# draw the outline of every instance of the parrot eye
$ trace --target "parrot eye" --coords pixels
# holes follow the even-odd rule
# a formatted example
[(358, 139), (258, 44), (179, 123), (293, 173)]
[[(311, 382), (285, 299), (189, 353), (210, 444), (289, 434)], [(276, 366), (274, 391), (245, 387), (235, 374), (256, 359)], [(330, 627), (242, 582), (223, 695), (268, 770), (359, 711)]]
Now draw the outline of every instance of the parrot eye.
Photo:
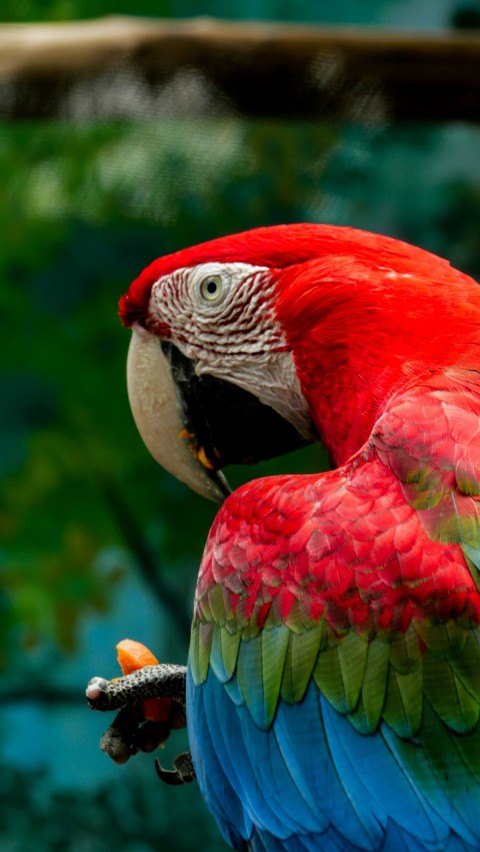
[(215, 302), (219, 300), (223, 293), (223, 283), (221, 275), (209, 275), (202, 280), (200, 284), (200, 294), (203, 299), (208, 302)]

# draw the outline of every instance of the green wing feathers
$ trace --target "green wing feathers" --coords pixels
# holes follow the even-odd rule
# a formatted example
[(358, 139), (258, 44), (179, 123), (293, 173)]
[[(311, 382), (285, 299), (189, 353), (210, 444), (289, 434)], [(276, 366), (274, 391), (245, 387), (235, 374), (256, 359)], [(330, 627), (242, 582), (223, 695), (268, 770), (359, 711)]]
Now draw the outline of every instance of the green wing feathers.
[(463, 734), (473, 731), (478, 722), (480, 707), (480, 639), (478, 630), (460, 627), (452, 621), (446, 624), (433, 626), (414, 620), (405, 635), (371, 640), (351, 632), (342, 638), (335, 638), (322, 623), (300, 633), (294, 633), (284, 623), (264, 630), (254, 638), (243, 640), (241, 630), (231, 633), (225, 625), (196, 623), (193, 627), (190, 650), (190, 665), (194, 681), (197, 685), (205, 681), (210, 667), (217, 679), (226, 684), (235, 680), (239, 698), (248, 708), (257, 725), (265, 730), (271, 725), (280, 699), (292, 705), (301, 701), (312, 678), (322, 693), (338, 712), (347, 716), (358, 731), (365, 734), (374, 732), (382, 720), (401, 737), (415, 737), (420, 730), (427, 704), (450, 731)]

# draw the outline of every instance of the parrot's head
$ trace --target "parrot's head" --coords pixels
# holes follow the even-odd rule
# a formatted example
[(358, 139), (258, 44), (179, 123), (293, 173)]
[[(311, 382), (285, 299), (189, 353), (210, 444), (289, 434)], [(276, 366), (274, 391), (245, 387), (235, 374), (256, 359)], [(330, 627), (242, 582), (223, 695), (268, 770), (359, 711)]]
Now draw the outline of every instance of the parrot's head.
[[(120, 303), (121, 319), (133, 332), (128, 358), (127, 376), (129, 397), (135, 421), (145, 444), (160, 464), (196, 491), (217, 500), (229, 493), (221, 469), (228, 464), (253, 462), (281, 454), (321, 437), (337, 464), (362, 445), (383, 400), (409, 378), (420, 358), (442, 359), (448, 317), (438, 313), (440, 301), (465, 301), (465, 287), (476, 287), (475, 282), (452, 269), (446, 261), (396, 240), (342, 227), (304, 224), (261, 228), (218, 239), (157, 259), (134, 281)], [(430, 286), (433, 268), (435, 289)], [(428, 351), (424, 342), (430, 332)]]

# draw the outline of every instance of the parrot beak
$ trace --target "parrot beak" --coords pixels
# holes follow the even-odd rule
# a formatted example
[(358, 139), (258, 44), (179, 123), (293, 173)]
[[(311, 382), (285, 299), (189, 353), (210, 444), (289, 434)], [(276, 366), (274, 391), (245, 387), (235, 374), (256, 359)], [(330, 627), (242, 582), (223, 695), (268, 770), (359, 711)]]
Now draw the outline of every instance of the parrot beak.
[(134, 326), (127, 362), (127, 381), (130, 404), (138, 430), (151, 454), (163, 467), (196, 492), (212, 500), (222, 501), (231, 491), (220, 469), (230, 464), (249, 464), (274, 457), (305, 445), (309, 440), (271, 407), (263, 403), (255, 396), (232, 382), (207, 374), (197, 375), (195, 362), (186, 357), (174, 344), (149, 333), (139, 326)]
[(222, 473), (209, 462), (201, 448), (195, 442), (180, 394), (173, 378), (171, 367), (158, 338), (138, 327), (134, 327), (127, 360), (127, 384), (129, 400), (136, 425), (148, 450), (159, 464), (194, 491), (209, 499), (220, 502), (230, 493), (230, 489)]

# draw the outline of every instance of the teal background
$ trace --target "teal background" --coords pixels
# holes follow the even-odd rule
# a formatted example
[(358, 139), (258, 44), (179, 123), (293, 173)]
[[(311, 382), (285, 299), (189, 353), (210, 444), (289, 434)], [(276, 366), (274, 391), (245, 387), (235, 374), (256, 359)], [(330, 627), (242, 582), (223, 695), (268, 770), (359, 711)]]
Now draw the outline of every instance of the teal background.
[[(301, 221), (325, 221), (371, 229), (403, 238), (450, 258), (453, 263), (480, 279), (480, 127), (463, 125), (378, 125), (244, 119), (221, 114), (215, 118), (190, 117), (155, 120), (0, 124), (0, 389), (0, 848), (18, 852), (34, 849), (84, 852), (225, 849), (195, 786), (169, 790), (155, 779), (152, 756), (139, 756), (118, 769), (96, 748), (107, 718), (89, 712), (81, 694), (91, 674), (116, 675), (115, 643), (126, 635), (147, 643), (161, 660), (183, 662), (186, 658), (189, 617), (199, 559), (216, 508), (189, 492), (156, 466), (137, 437), (128, 406), (123, 372), (129, 337), (116, 318), (118, 298), (141, 268), (158, 255), (214, 236), (262, 224)], [(0, 21), (57, 21), (115, 13), (175, 17), (206, 14), (224, 17), (424, 28), (447, 27), (462, 4), (440, 0), (362, 0), (267, 2), (111, 2), (18, 0), (1, 4)], [(233, 485), (264, 471), (315, 469), (326, 461), (317, 447), (251, 470), (226, 472)], [(165, 764), (186, 745), (179, 733), (161, 758)]]

